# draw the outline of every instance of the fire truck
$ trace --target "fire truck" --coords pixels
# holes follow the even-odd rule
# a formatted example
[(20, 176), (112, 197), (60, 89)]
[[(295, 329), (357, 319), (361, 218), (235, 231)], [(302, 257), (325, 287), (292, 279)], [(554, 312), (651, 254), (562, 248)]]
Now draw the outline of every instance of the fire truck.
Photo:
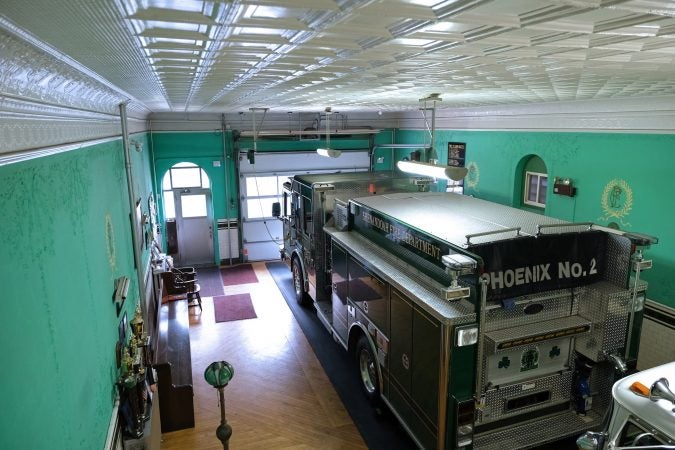
[(428, 182), (385, 172), (296, 175), (284, 185), (284, 202), (276, 206), (274, 215), (283, 220), (284, 239), (280, 256), (290, 265), (297, 301), (315, 306), (318, 317), (339, 344), (355, 355), (355, 370), (369, 399), (386, 404), (421, 449), (501, 449), (529, 448), (583, 432), (601, 424), (611, 402), (611, 389), (616, 375), (636, 362), (646, 288), (639, 274), (652, 266), (642, 254), (657, 238), (614, 230), (589, 223), (573, 223), (459, 194), (430, 191)]

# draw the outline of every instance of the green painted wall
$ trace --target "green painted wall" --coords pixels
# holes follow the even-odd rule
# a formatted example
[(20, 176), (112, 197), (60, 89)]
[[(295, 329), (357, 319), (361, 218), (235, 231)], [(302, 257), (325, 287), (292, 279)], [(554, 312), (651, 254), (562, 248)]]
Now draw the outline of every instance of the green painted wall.
[[(133, 282), (123, 309), (131, 320), (139, 296), (134, 266), (122, 142), (118, 140), (56, 155), (0, 167), (0, 203), (3, 209), (0, 224), (0, 268), (2, 291), (0, 309), (2, 342), (7, 345), (0, 386), (3, 407), (0, 411), (0, 449), (98, 449), (104, 446), (114, 401), (116, 377), (115, 349), (120, 318), (112, 301), (113, 279), (123, 275), (129, 276)], [(145, 152), (133, 155), (134, 172), (139, 175), (139, 195), (146, 199), (149, 192), (149, 155)], [(137, 136), (138, 140), (147, 144), (146, 136)], [(106, 228), (106, 217), (112, 226)], [(142, 258), (147, 262), (147, 251)]]
[[(205, 171), (211, 183), (212, 199), (212, 209), (214, 218), (213, 229), (217, 231), (217, 220), (228, 218), (227, 205), (229, 201), (229, 218), (238, 218), (238, 204), (236, 169), (233, 150), (232, 133), (227, 131), (224, 139), (221, 130), (211, 132), (152, 132), (151, 137), (154, 157), (158, 203), (159, 222), (162, 227), (162, 233), (165, 239), (165, 233), (161, 192), (161, 185), (163, 177), (172, 166), (180, 162), (189, 162), (197, 165)], [(220, 261), (218, 253), (218, 235), (214, 232), (214, 263), (219, 265)], [(227, 169), (228, 184), (227, 191), (225, 181)], [(215, 162), (221, 166), (213, 166)], [(223, 152), (224, 144), (227, 151)]]
[[(648, 250), (647, 256), (654, 260), (654, 269), (644, 273), (644, 278), (650, 282), (649, 297), (670, 306), (675, 306), (675, 228), (675, 210), (671, 197), (671, 173), (675, 163), (675, 135), (603, 133), (505, 132), (437, 130), (435, 149), (441, 163), (447, 162), (447, 142), (466, 142), (466, 165), (474, 164), (477, 169), (466, 181), (476, 181), (475, 186), (465, 188), (466, 194), (514, 206), (520, 205), (521, 188), (519, 182), (524, 162), (529, 155), (538, 155), (548, 167), (549, 180), (545, 214), (574, 222), (590, 221), (603, 225), (615, 222), (623, 230), (639, 232), (657, 236), (661, 241)], [(627, 202), (624, 194), (623, 201), (615, 208), (607, 208), (606, 186), (614, 179), (623, 180), (632, 193), (631, 201)], [(553, 194), (553, 180), (555, 176), (572, 178), (577, 190), (575, 198)], [(399, 130), (396, 142), (405, 143), (422, 142), (422, 131)], [(607, 211), (626, 214), (620, 218), (608, 216)], [(624, 210), (629, 202), (630, 209)]]

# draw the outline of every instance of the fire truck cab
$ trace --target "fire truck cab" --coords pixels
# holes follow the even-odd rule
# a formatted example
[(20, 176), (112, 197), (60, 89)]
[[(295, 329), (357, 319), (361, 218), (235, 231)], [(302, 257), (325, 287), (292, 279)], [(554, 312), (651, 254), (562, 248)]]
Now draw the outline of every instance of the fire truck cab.
[(617, 381), (612, 388), (613, 401), (611, 419), (604, 432), (587, 432), (576, 441), (580, 450), (623, 449), (675, 449), (675, 394), (670, 390), (669, 383), (675, 383), (675, 362), (672, 362), (636, 373)]

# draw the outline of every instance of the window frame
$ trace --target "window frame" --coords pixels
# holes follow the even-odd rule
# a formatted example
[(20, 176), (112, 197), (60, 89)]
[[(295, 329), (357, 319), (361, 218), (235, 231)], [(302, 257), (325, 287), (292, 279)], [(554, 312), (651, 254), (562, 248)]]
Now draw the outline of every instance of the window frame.
[(545, 199), (544, 203), (540, 203), (539, 201), (535, 201), (529, 200), (530, 188), (531, 184), (530, 182), (531, 178), (536, 177), (537, 179), (536, 188), (537, 186), (536, 196), (537, 200), (540, 198), (540, 194), (541, 182), (542, 178), (546, 179), (547, 184), (546, 191), (548, 188), (548, 174), (539, 172), (525, 171), (524, 187), (523, 192), (523, 203), (526, 205), (539, 208), (546, 208), (546, 202), (547, 196), (545, 191), (544, 199)]
[(632, 415), (625, 421), (617, 435), (616, 442), (619, 446), (624, 446), (631, 445), (637, 435), (644, 433), (649, 433), (651, 438), (657, 442), (656, 444), (652, 443), (648, 443), (645, 445), (671, 445), (667, 437), (663, 436), (660, 431), (653, 427), (645, 426), (640, 419)]
[[(205, 170), (199, 165), (189, 162), (184, 161), (175, 164), (168, 169), (162, 178), (161, 186), (162, 192), (163, 212), (165, 220), (175, 219), (175, 202), (172, 201), (172, 206), (170, 207), (174, 214), (170, 214), (171, 211), (167, 211), (167, 197), (173, 197), (176, 190), (189, 190), (193, 188), (200, 189), (211, 189), (211, 182)], [(184, 170), (187, 169), (191, 170), (198, 169), (199, 171), (199, 185), (176, 187), (173, 183), (173, 176), (172, 171), (177, 170)]]

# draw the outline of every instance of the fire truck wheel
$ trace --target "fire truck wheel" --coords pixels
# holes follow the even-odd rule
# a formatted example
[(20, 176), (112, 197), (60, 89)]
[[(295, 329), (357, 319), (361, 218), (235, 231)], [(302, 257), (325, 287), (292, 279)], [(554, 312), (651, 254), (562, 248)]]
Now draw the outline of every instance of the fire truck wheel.
[(304, 291), (304, 278), (302, 268), (295, 257), (292, 262), (292, 267), (293, 283), (296, 301), (301, 305), (307, 305), (307, 296)]
[(366, 395), (372, 404), (376, 404), (379, 397), (379, 384), (376, 364), (377, 360), (366, 337), (363, 334), (359, 339), (356, 346), (356, 359), (358, 366), (359, 375), (362, 387)]

